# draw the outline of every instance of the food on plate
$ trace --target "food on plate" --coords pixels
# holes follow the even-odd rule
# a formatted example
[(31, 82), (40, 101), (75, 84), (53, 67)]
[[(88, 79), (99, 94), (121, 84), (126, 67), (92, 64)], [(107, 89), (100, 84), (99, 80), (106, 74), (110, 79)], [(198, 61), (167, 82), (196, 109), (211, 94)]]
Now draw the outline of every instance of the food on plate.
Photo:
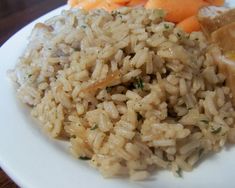
[(110, 12), (122, 6), (133, 7), (140, 6), (144, 6), (148, 9), (163, 9), (166, 13), (165, 20), (176, 23), (182, 29), (187, 32), (199, 31), (201, 29), (198, 20), (197, 15), (200, 8), (209, 6), (210, 5), (219, 6), (216, 8), (221, 9), (219, 8), (225, 4), (224, 0), (186, 0), (188, 1), (180, 0), (87, 0), (68, 0), (68, 4), (72, 7), (78, 7), (87, 10), (91, 10), (97, 8), (106, 10)]
[(201, 29), (200, 23), (199, 22), (197, 16), (193, 15), (194, 16), (189, 17), (182, 21), (177, 24), (177, 27), (182, 29), (183, 31), (191, 33), (191, 32), (196, 31), (200, 31)]
[(201, 7), (209, 5), (208, 3), (202, 0), (186, 0), (188, 1), (182, 0), (149, 0), (145, 6), (147, 8), (160, 8), (166, 11), (167, 12), (166, 19), (166, 20), (177, 23), (187, 18), (197, 14), (198, 11)]
[[(214, 50), (213, 55), (215, 62), (218, 66), (220, 72), (227, 76), (226, 83), (231, 90), (233, 96), (235, 96), (235, 89), (234, 83), (235, 77), (235, 49), (234, 45), (235, 41), (235, 9), (231, 9), (222, 7), (216, 7), (212, 6), (210, 7), (206, 7), (202, 8), (199, 12), (199, 21), (204, 32), (211, 41), (216, 44), (220, 47), (222, 52), (218, 51), (219, 50)], [(233, 103), (235, 106), (235, 97), (233, 98)]]
[(207, 6), (209, 7), (204, 7), (199, 10), (198, 14), (198, 18), (201, 25), (202, 31), (209, 37), (210, 37), (212, 33), (223, 26), (235, 21), (235, 9), (232, 9), (225, 7)]
[(212, 41), (217, 43), (224, 51), (234, 51), (235, 49), (235, 22), (233, 22), (231, 23), (226, 25), (213, 32), (211, 36)]
[(157, 9), (133, 8), (122, 7), (110, 13), (103, 10), (93, 10), (88, 12), (81, 9), (74, 9), (63, 11), (61, 15), (52, 18), (43, 23), (37, 24), (33, 30), (27, 47), (18, 64), (12, 73), (12, 77), (19, 85), (17, 92), (22, 102), (28, 104), (32, 109), (31, 114), (40, 121), (41, 126), (51, 137), (67, 139), (70, 143), (71, 152), (75, 157), (86, 160), (106, 177), (123, 176), (129, 176), (134, 180), (140, 180), (148, 178), (151, 172), (157, 168), (169, 169), (177, 176), (181, 176), (181, 171), (191, 171), (196, 163), (206, 154), (219, 151), (228, 141), (235, 142), (235, 134), (234, 121), (235, 113), (232, 103), (232, 95), (229, 87), (225, 86), (226, 75), (219, 72), (213, 58), (214, 50), (221, 51), (217, 46), (212, 47), (202, 32), (185, 33), (174, 24), (164, 20), (165, 11)]

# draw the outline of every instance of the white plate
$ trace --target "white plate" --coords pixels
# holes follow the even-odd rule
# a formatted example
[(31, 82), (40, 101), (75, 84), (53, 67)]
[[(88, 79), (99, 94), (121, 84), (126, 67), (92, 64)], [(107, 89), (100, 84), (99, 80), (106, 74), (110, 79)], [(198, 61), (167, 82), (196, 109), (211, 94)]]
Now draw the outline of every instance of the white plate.
[[(168, 171), (159, 170), (149, 181), (141, 182), (132, 182), (126, 179), (104, 179), (98, 172), (87, 165), (86, 162), (74, 159), (70, 155), (67, 148), (63, 142), (57, 140), (53, 140), (44, 135), (29, 114), (29, 112), (17, 99), (14, 85), (7, 76), (6, 71), (14, 67), (27, 44), (27, 39), (34, 24), (39, 21), (43, 21), (55, 15), (59, 14), (61, 10), (68, 7), (64, 6), (49, 13), (30, 24), (21, 30), (8, 40), (0, 49), (0, 115), (1, 119), (0, 128), (0, 165), (16, 183), (22, 187), (45, 188), (57, 188), (74, 187), (87, 188), (91, 187), (114, 188), (144, 187), (149, 188), (153, 187), (166, 188), (170, 187), (179, 188), (188, 188), (209, 187), (218, 188), (223, 187), (230, 188), (235, 187), (234, 175), (235, 163), (235, 146), (223, 150), (223, 151), (208, 158), (201, 163), (190, 173), (184, 173), (183, 178), (176, 178)], [(235, 1), (229, 1), (229, 4), (235, 6)]]

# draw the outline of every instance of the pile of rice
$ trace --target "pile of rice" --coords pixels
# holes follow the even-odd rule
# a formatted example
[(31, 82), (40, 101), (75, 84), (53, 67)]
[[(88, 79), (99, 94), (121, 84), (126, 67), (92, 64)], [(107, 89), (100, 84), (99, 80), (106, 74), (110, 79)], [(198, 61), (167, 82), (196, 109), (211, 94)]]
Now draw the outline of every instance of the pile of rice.
[(16, 67), (14, 71), (14, 79), (19, 84), (18, 95), (22, 101), (32, 107), (31, 114), (40, 121), (43, 128), (53, 137), (67, 139), (71, 145), (71, 151), (74, 156), (81, 159), (88, 159), (90, 164), (101, 172), (105, 177), (122, 176), (129, 176), (134, 180), (139, 180), (147, 178), (150, 172), (157, 168), (169, 169), (177, 176), (181, 176), (181, 171), (191, 171), (196, 162), (205, 154), (218, 151), (228, 141), (235, 141), (235, 133), (234, 122), (235, 112), (231, 102), (232, 95), (229, 88), (225, 86), (225, 76), (219, 73), (210, 52), (214, 47), (208, 43), (201, 31), (188, 34), (176, 28), (174, 24), (164, 21), (164, 12), (160, 10), (146, 10), (142, 8), (122, 8), (111, 13), (101, 10), (96, 10), (89, 12), (77, 9), (63, 11), (61, 15), (52, 18), (44, 23), (38, 23), (32, 32), (28, 46)]

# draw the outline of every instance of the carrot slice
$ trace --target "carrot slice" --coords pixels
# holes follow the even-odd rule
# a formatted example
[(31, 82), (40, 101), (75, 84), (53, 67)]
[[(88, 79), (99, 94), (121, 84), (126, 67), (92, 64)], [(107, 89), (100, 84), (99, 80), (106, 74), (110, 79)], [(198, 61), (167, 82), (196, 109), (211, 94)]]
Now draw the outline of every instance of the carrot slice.
[(149, 9), (160, 8), (160, 9), (164, 9), (167, 13), (166, 18), (164, 18), (168, 21), (177, 23), (191, 16), (196, 15), (198, 11), (201, 7), (209, 5), (208, 3), (202, 0), (150, 0), (146, 3), (145, 7)]
[(116, 3), (112, 3), (108, 0), (105, 0), (101, 1), (101, 3), (95, 8), (98, 8), (105, 9), (105, 10), (110, 12), (120, 7), (121, 7), (121, 5)]
[(74, 7), (80, 3), (82, 1), (80, 0), (68, 0), (68, 4), (72, 7)]
[(115, 3), (125, 5), (131, 1), (132, 0), (108, 0), (112, 3)]
[(206, 2), (212, 5), (217, 6), (223, 6), (225, 4), (225, 0), (203, 0)]
[(90, 10), (95, 8), (104, 0), (79, 0), (81, 1), (77, 4), (77, 8), (78, 7), (82, 8), (86, 10)]
[(182, 21), (177, 24), (177, 28), (178, 27), (185, 31), (186, 32), (191, 33), (189, 32), (198, 31), (200, 30), (200, 24), (196, 16), (192, 16), (190, 17), (189, 17)]
[(147, 0), (132, 0), (126, 5), (128, 6), (132, 6), (130, 7), (135, 6), (142, 6), (146, 4)]

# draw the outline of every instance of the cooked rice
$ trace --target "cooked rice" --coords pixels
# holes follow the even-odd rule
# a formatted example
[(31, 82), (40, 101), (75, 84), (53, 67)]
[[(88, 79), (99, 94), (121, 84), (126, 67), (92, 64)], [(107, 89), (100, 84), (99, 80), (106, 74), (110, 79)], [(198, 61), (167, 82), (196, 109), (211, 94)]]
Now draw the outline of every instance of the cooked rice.
[(212, 46), (208, 44), (205, 38), (201, 32), (185, 33), (176, 28), (174, 24), (163, 21), (164, 13), (160, 10), (146, 10), (142, 8), (122, 8), (110, 14), (103, 10), (96, 10), (89, 12), (76, 9), (62, 12), (62, 14), (42, 23), (36, 25), (31, 35), (29, 44), (14, 71), (16, 80), (19, 84), (18, 95), (22, 101), (32, 107), (32, 115), (40, 121), (42, 126), (52, 137), (65, 138), (70, 141), (72, 154), (79, 159), (89, 158), (92, 166), (99, 169), (105, 177), (121, 176), (128, 175), (134, 180), (140, 180), (148, 177), (153, 168), (164, 168), (172, 170), (175, 175), (179, 176), (179, 170), (190, 171), (195, 163), (205, 154), (218, 151), (228, 141), (235, 141), (234, 110), (232, 106), (230, 90), (224, 85), (225, 77), (218, 72), (210, 52)]

